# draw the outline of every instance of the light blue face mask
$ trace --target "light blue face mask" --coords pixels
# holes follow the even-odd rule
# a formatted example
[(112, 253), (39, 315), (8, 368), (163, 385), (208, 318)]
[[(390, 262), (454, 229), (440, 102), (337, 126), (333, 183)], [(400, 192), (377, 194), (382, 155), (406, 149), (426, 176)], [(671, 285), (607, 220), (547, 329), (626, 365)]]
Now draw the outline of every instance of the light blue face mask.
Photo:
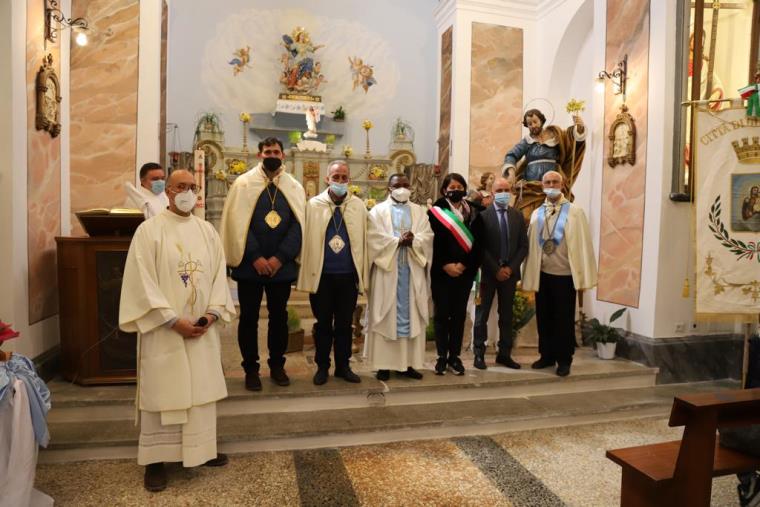
[(499, 192), (494, 194), (494, 202), (498, 205), (502, 207), (506, 207), (509, 205), (511, 198), (511, 194), (508, 192)]
[(561, 193), (561, 189), (550, 188), (546, 188), (542, 191), (550, 198), (554, 198), (558, 197)]
[(348, 191), (348, 184), (342, 183), (336, 183), (332, 182), (334, 183), (330, 183), (330, 189), (333, 194), (338, 197), (343, 197)]
[(151, 190), (154, 195), (158, 195), (165, 191), (165, 181), (163, 180), (154, 180), (151, 184)]

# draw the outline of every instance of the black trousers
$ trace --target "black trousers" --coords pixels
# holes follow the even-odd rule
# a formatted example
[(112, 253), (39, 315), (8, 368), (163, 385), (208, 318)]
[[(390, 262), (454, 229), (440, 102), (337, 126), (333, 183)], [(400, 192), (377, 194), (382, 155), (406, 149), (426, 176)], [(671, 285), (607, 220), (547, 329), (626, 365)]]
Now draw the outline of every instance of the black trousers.
[(536, 315), (539, 340), (539, 353), (543, 359), (567, 365), (571, 364), (576, 344), (575, 329), (576, 291), (573, 283), (572, 276), (558, 276), (541, 272), (539, 290), (536, 295)]
[(488, 331), (487, 325), (491, 309), (495, 296), (498, 296), (497, 302), (499, 335), (498, 344), (498, 355), (509, 357), (513, 346), (512, 331), (513, 305), (517, 281), (511, 278), (502, 283), (493, 278), (483, 276), (480, 285), (480, 304), (476, 306), (473, 336), (473, 346), (475, 354), (481, 355), (485, 354)]
[(268, 364), (270, 369), (283, 367), (285, 362), (284, 356), (288, 343), (287, 312), (287, 303), (291, 290), (291, 282), (279, 282), (263, 284), (255, 282), (238, 281), (238, 296), (240, 304), (240, 314), (238, 332), (238, 342), (243, 359), (242, 365), (246, 373), (259, 373), (258, 331), (259, 313), (264, 292), (266, 292), (269, 324), (268, 328), (267, 343), (269, 354)]
[(310, 294), (311, 308), (316, 320), (314, 341), (316, 350), (315, 361), (319, 368), (330, 368), (330, 352), (333, 347), (336, 371), (348, 368), (351, 355), (352, 331), (352, 320), (358, 296), (358, 288), (355, 274), (350, 274), (322, 274), (316, 294)]
[(446, 276), (434, 276), (431, 281), (432, 297), (434, 305), (434, 327), (438, 357), (451, 359), (459, 357), (461, 351), (468, 300), (473, 281), (472, 277), (462, 276), (455, 278)]

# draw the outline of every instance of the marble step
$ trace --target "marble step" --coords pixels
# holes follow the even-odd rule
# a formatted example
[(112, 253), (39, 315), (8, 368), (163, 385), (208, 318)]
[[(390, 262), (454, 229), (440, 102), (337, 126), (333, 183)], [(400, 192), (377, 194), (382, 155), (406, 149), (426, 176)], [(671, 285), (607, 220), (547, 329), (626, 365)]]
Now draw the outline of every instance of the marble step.
[[(423, 438), (442, 438), (455, 435), (483, 434), (602, 421), (647, 417), (664, 417), (669, 413), (673, 397), (679, 394), (737, 387), (732, 380), (690, 384), (676, 384), (635, 388), (599, 390), (591, 396), (584, 392), (514, 397), (495, 400), (479, 400), (376, 406), (360, 408), (325, 408), (318, 410), (237, 413), (219, 404), (218, 435), (221, 449), (227, 452), (247, 452), (265, 450), (351, 445)], [(130, 419), (119, 418), (96, 423), (92, 421), (50, 422), (51, 445), (40, 454), (40, 462), (63, 462), (81, 459), (134, 458), (139, 430)]]

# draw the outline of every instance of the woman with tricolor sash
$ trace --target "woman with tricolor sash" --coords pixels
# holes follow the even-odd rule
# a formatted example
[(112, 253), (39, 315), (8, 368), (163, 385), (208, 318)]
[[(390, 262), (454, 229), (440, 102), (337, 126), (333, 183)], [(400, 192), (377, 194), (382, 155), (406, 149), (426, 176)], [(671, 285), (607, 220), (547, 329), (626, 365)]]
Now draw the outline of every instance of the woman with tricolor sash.
[(469, 293), (480, 263), (480, 257), (477, 243), (481, 233), (482, 223), (477, 207), (466, 201), (467, 182), (460, 174), (450, 173), (444, 178), (441, 188), (442, 197), (436, 201), (428, 213), (432, 229), (434, 233), (433, 258), (431, 269), (431, 288), (434, 307), (434, 327), (438, 358), (435, 367), (436, 374), (443, 375), (448, 367), (458, 375), (463, 375), (465, 370), (460, 358)]

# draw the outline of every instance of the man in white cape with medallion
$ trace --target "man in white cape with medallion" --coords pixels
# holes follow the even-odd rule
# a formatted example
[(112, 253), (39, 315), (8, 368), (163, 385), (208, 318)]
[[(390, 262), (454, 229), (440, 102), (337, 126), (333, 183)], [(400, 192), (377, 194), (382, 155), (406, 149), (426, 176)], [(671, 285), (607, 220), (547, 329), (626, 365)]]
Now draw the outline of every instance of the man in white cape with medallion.
[(351, 368), (349, 363), (352, 353), (352, 321), (359, 292), (364, 294), (368, 271), (366, 247), (367, 213), (364, 202), (349, 192), (350, 176), (349, 166), (345, 160), (335, 160), (328, 165), (326, 180), (328, 188), (307, 202), (303, 247), (297, 289), (309, 292), (311, 308), (316, 319), (314, 339), (317, 370), (313, 379), (315, 386), (327, 383), (331, 349), (333, 349), (335, 364), (334, 375), (348, 382), (358, 383), (362, 380)]
[(170, 208), (140, 224), (131, 242), (124, 273), (120, 304), (119, 323), (121, 330), (138, 333), (137, 396), (136, 402), (139, 413), (140, 429), (138, 464), (146, 466), (145, 487), (150, 491), (161, 491), (167, 486), (163, 462), (182, 462), (186, 468), (201, 465), (221, 466), (227, 463), (227, 456), (217, 453), (216, 436), (216, 402), (228, 396), (222, 368), (217, 319), (229, 323), (236, 313), (227, 282), (224, 254), (218, 235), (211, 225), (191, 214), (197, 200), (193, 174), (180, 169), (171, 174), (167, 187)]
[(403, 174), (393, 174), (389, 180), (389, 198), (371, 209), (369, 213), (367, 247), (370, 265), (370, 292), (368, 304), (368, 327), (365, 353), (372, 369), (376, 369), (378, 380), (389, 380), (391, 369), (412, 379), (422, 379), (422, 374), (416, 370), (422, 368), (425, 354), (425, 333), (429, 318), (429, 271), (432, 260), (433, 236), (425, 208), (410, 202), (409, 179)]
[(563, 177), (558, 171), (547, 171), (541, 179), (546, 198), (545, 202), (532, 213), (528, 233), (529, 252), (523, 268), (522, 290), (536, 293), (536, 317), (539, 339), (540, 358), (532, 364), (532, 368), (541, 369), (557, 365), (556, 375), (565, 376), (569, 374), (576, 343), (575, 330), (576, 291), (593, 288), (597, 283), (597, 268), (588, 223), (584, 211), (566, 199), (562, 193)]
[(283, 145), (279, 139), (271, 137), (258, 142), (260, 164), (236, 179), (229, 191), (222, 214), (220, 232), (228, 265), (232, 268), (231, 277), (237, 282), (240, 311), (238, 330), (238, 342), (243, 360), (242, 365), (245, 371), (245, 388), (252, 391), (260, 391), (262, 387), (259, 372), (258, 327), (260, 306), (265, 292), (268, 315), (267, 345), (269, 354), (268, 363), (271, 379), (277, 386), (288, 386), (290, 381), (285, 369), (285, 354), (288, 345), (287, 306), (292, 284), (297, 280), (305, 209), (305, 195), (303, 187), (285, 170)]

